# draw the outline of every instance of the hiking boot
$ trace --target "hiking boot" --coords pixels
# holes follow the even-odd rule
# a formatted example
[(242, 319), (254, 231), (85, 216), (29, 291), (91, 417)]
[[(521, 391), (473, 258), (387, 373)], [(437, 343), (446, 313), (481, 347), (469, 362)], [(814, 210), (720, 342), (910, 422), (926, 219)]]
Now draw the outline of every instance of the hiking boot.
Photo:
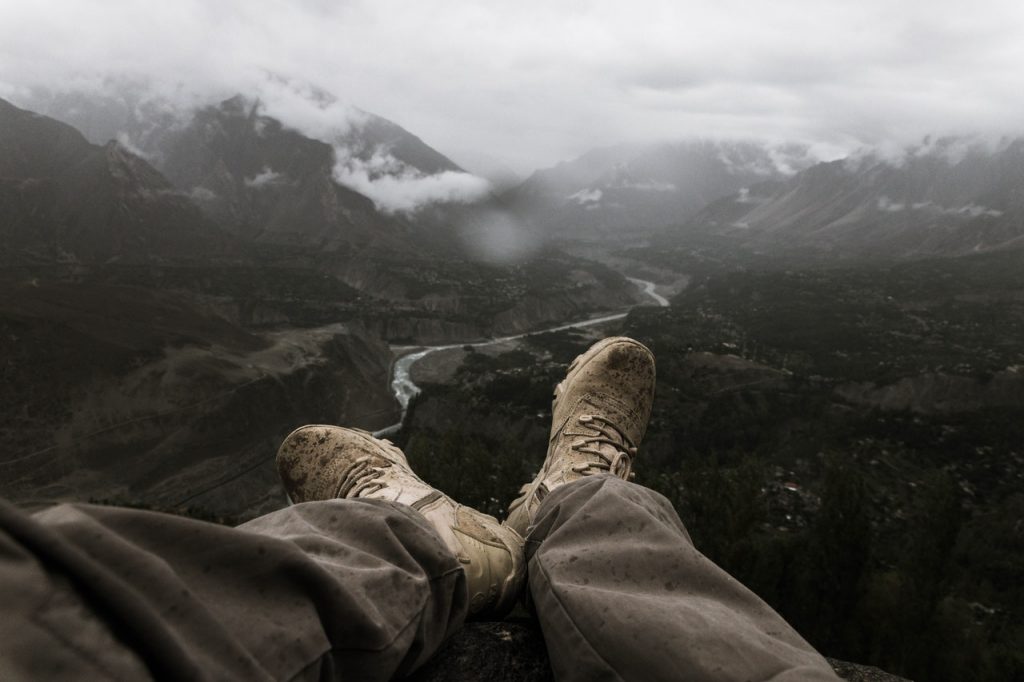
[(588, 475), (606, 473), (627, 480), (631, 477), (633, 461), (649, 420), (655, 387), (655, 364), (652, 352), (634, 339), (614, 337), (600, 341), (573, 361), (565, 378), (555, 389), (552, 410), (552, 427), (546, 459), (535, 479), (521, 489), (521, 496), (511, 503), (505, 525), (525, 537), (545, 496), (559, 486)]
[(278, 471), (289, 498), (294, 502), (347, 498), (372, 498), (402, 503), (410, 506), (425, 517), (464, 567), (469, 592), (471, 616), (496, 618), (508, 612), (514, 604), (524, 579), (523, 539), (516, 533), (498, 523), (496, 519), (459, 504), (421, 480), (413, 473), (403, 452), (388, 440), (381, 440), (364, 431), (324, 425), (309, 425), (297, 429), (286, 438), (277, 454)]

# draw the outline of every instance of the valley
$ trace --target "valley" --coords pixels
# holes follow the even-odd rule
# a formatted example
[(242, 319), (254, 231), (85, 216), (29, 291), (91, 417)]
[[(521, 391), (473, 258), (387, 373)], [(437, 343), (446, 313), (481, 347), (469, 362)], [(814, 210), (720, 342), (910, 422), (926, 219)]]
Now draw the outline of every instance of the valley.
[[(103, 500), (229, 518), (246, 518), (281, 505), (282, 498), (273, 465), (277, 445), (290, 430), (304, 423), (337, 423), (375, 430), (395, 422), (403, 411), (388, 389), (392, 354), (387, 342), (422, 343), (521, 334), (537, 326), (599, 311), (602, 296), (589, 303), (587, 289), (533, 306), (525, 295), (506, 313), (488, 317), (400, 307), (362, 299), (346, 289), (305, 287), (303, 276), (293, 275), (293, 294), (279, 287), (240, 289), (226, 268), (201, 279), (203, 286), (174, 287), (175, 273), (143, 270), (163, 285), (158, 289), (139, 285), (143, 269), (116, 272), (107, 267), (100, 273), (77, 273), (72, 281), (17, 277), (0, 288), (0, 326), (5, 331), (4, 415), (3, 495), (20, 502), (39, 505), (61, 500)], [(239, 284), (271, 273), (253, 268), (238, 270)], [(609, 300), (627, 302), (640, 295), (626, 290)], [(212, 480), (216, 483), (207, 493), (193, 494)]]
[(669, 498), (704, 552), (757, 591), (823, 651), (925, 679), (1010, 679), (1024, 667), (1024, 604), (1016, 570), (1024, 561), (1020, 523), (1024, 485), (1024, 208), (1024, 144), (1021, 139), (929, 138), (901, 150), (821, 160), (804, 145), (699, 139), (606, 145), (516, 181), (514, 172), (492, 186), (397, 124), (315, 91), (289, 121), (279, 99), (240, 94), (182, 109), (135, 97), (41, 96), (0, 108), (0, 494), (33, 509), (63, 500), (131, 505), (235, 524), (286, 504), (274, 467), (275, 449), (292, 429), (308, 422), (356, 426), (396, 440), (422, 477), (464, 503), (500, 517), (521, 485), (532, 477), (547, 450), (551, 392), (574, 356), (600, 337), (625, 333), (647, 344), (657, 356), (659, 381), (653, 417), (636, 465), (637, 480)]
[[(444, 221), (479, 219), (473, 210), (451, 206), (415, 224), (407, 215), (378, 210), (371, 200), (334, 182), (332, 145), (307, 138), (258, 112), (255, 103), (236, 97), (200, 111), (184, 129), (163, 118), (145, 128), (152, 136), (131, 146), (146, 159), (116, 141), (96, 146), (68, 125), (0, 101), (0, 222), (0, 323), (3, 360), (0, 490), (6, 498), (36, 507), (75, 499), (151, 507), (237, 522), (281, 506), (283, 498), (272, 461), (277, 446), (288, 432), (303, 423), (328, 422), (377, 429), (394, 422), (402, 411), (388, 389), (392, 344), (431, 344), (517, 334), (631, 305), (643, 296), (627, 280), (607, 266), (556, 250), (515, 262), (489, 262), (464, 252), (457, 230)], [(364, 158), (380, 144), (391, 144), (403, 164), (423, 164), (423, 172), (456, 172), (456, 166), (395, 125), (369, 120)], [(283, 166), (281, 183), (252, 184), (253, 172)]]
[[(465, 348), (471, 348), (472, 352), (503, 353), (512, 351), (519, 347), (521, 340), (529, 336), (555, 333), (568, 330), (579, 330), (602, 326), (626, 318), (628, 311), (598, 316), (543, 329), (493, 339), (479, 340), (468, 340), (458, 343), (421, 348), (393, 347), (400, 355), (393, 363), (391, 385), (395, 398), (401, 406), (401, 420), (375, 432), (376, 436), (389, 436), (398, 432), (402, 427), (411, 400), (421, 392), (413, 377), (421, 377), (425, 373), (435, 382), (449, 380), (454, 367), (453, 363)], [(656, 283), (635, 278), (628, 278), (655, 306), (669, 306), (669, 301), (655, 291)], [(429, 369), (424, 369), (423, 365), (429, 365)]]

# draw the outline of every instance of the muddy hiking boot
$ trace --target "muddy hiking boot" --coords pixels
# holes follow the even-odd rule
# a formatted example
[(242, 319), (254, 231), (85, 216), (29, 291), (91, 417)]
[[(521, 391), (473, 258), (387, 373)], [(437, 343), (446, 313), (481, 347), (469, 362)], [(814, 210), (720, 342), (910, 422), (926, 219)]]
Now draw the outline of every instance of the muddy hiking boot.
[(511, 503), (505, 525), (525, 537), (545, 496), (556, 487), (588, 475), (611, 474), (628, 481), (631, 476), (632, 465), (650, 417), (655, 385), (655, 364), (652, 352), (638, 341), (624, 337), (612, 337), (598, 342), (571, 363), (566, 377), (555, 389), (552, 410), (552, 425), (547, 456), (537, 477), (521, 489), (521, 496)]
[(470, 598), (470, 616), (497, 618), (508, 612), (515, 603), (524, 578), (523, 539), (515, 532), (499, 524), (496, 519), (459, 504), (418, 478), (409, 466), (404, 453), (389, 441), (377, 439), (365, 431), (325, 425), (309, 425), (297, 429), (286, 438), (277, 454), (278, 471), (289, 498), (295, 503), (338, 498), (372, 498), (399, 502), (410, 506), (424, 516), (464, 567)]

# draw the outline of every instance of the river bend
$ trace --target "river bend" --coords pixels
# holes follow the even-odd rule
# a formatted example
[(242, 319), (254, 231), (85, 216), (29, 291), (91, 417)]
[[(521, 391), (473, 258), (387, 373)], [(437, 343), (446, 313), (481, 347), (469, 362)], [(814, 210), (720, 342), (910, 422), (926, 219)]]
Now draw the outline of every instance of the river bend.
[[(444, 350), (463, 347), (468, 344), (478, 347), (491, 346), (523, 338), (530, 335), (594, 326), (624, 318), (629, 313), (627, 311), (568, 323), (530, 332), (479, 341), (469, 341), (444, 345), (430, 346), (401, 356), (393, 364), (391, 388), (401, 407), (401, 417), (398, 422), (373, 433), (379, 437), (395, 434), (401, 427), (411, 399), (422, 390), (411, 379), (411, 367), (431, 353)], [(650, 281), (629, 277), (630, 281), (642, 289), (643, 293), (649, 297), (653, 305), (668, 306), (670, 301), (655, 291), (655, 284)]]

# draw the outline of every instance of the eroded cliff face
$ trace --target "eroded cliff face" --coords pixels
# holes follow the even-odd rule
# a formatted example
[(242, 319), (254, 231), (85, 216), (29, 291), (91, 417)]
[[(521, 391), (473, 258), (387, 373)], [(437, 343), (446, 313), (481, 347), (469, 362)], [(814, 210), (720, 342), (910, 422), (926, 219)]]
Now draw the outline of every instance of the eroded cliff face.
[(850, 403), (897, 411), (906, 410), (922, 414), (934, 414), (971, 411), (994, 407), (1013, 407), (1024, 403), (1024, 373), (1018, 367), (1011, 367), (983, 379), (940, 373), (928, 373), (902, 379), (890, 384), (879, 386), (869, 382), (842, 384), (836, 388), (836, 394)]
[(193, 344), (167, 345), (153, 359), (134, 358), (138, 366), (125, 373), (94, 371), (54, 390), (52, 401), (59, 403), (46, 419), (36, 421), (31, 443), (6, 443), (1, 495), (26, 503), (94, 499), (236, 519), (245, 518), (282, 506), (285, 502), (273, 464), (277, 446), (289, 431), (308, 422), (338, 423), (372, 429), (394, 422), (399, 410), (386, 385), (391, 355), (388, 346), (359, 326), (331, 325), (318, 328), (267, 333), (248, 345)]
[(626, 281), (600, 282), (583, 274), (571, 286), (553, 288), (549, 291), (528, 292), (502, 304), (483, 305), (466, 296), (432, 294), (404, 303), (403, 307), (363, 316), (362, 320), (367, 329), (394, 344), (423, 345), (438, 345), (470, 342), (537, 331), (609, 312), (624, 311), (642, 299), (638, 289)]
[(484, 325), (477, 322), (449, 320), (442, 317), (410, 315), (398, 315), (374, 316), (363, 320), (364, 326), (372, 333), (395, 344), (422, 345), (441, 345), (451, 343), (458, 343), (483, 338), (486, 334)]
[(619, 291), (596, 287), (581, 288), (577, 290), (553, 292), (549, 295), (532, 296), (519, 301), (509, 309), (497, 315), (494, 320), (492, 330), (495, 335), (509, 335), (540, 328), (550, 324), (557, 324), (584, 319), (597, 312), (610, 312), (624, 309), (636, 301), (629, 291)]

